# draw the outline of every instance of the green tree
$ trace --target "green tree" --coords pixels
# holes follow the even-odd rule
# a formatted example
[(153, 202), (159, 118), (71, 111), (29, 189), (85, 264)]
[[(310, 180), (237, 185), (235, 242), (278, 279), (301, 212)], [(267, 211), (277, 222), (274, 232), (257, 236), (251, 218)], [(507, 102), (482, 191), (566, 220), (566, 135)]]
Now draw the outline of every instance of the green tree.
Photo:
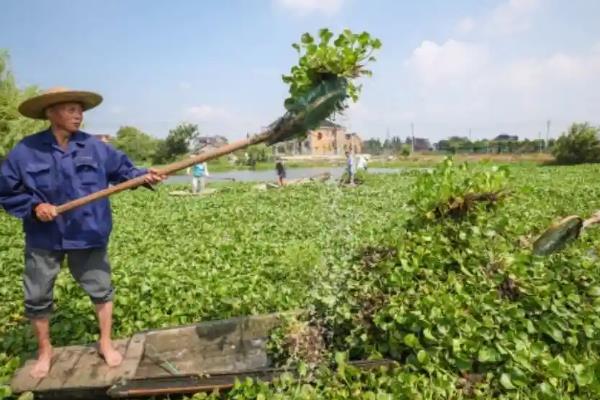
[(152, 161), (156, 153), (159, 142), (158, 140), (134, 127), (130, 126), (123, 126), (117, 132), (115, 141), (112, 143), (115, 147), (121, 150), (136, 162), (147, 162)]
[(600, 141), (598, 137), (600, 129), (592, 126), (587, 123), (573, 123), (569, 128), (567, 132), (562, 134), (557, 140), (553, 147), (552, 152), (555, 157), (557, 162), (563, 164), (592, 163), (600, 162)]
[(483, 140), (477, 140), (472, 143), (473, 151), (473, 152), (478, 153), (484, 153), (488, 151), (489, 144), (489, 140), (485, 139)]
[(381, 142), (378, 138), (372, 138), (363, 142), (363, 144), (364, 152), (367, 153), (377, 155), (381, 154), (383, 150), (383, 146)]
[(178, 157), (186, 154), (189, 150), (191, 144), (196, 141), (200, 133), (197, 125), (189, 123), (182, 123), (170, 131), (168, 137), (163, 141), (159, 141), (157, 147), (154, 157), (154, 162), (159, 164), (172, 161)]
[(396, 136), (392, 136), (394, 137), (388, 138), (387, 137), (382, 146), (382, 149), (385, 153), (390, 154), (396, 154), (402, 151), (403, 147), (403, 143), (401, 138)]
[(455, 154), (459, 152), (472, 152), (474, 147), (472, 142), (468, 138), (456, 136), (451, 136), (450, 138), (439, 141), (437, 147), (439, 151), (447, 152), (451, 154)]
[(246, 151), (248, 154), (250, 162), (264, 162), (271, 161), (272, 157), (272, 151), (267, 145), (263, 144), (259, 144), (252, 146), (248, 147)]
[(404, 157), (406, 157), (410, 156), (411, 152), (411, 146), (407, 144), (403, 145), (400, 151), (400, 155)]
[(46, 122), (27, 118), (20, 115), (17, 108), (22, 101), (39, 93), (38, 87), (30, 86), (21, 90), (17, 87), (14, 76), (9, 67), (9, 56), (7, 51), (0, 50), (0, 159), (4, 158), (11, 149), (24, 137), (29, 134), (42, 130), (47, 126)]

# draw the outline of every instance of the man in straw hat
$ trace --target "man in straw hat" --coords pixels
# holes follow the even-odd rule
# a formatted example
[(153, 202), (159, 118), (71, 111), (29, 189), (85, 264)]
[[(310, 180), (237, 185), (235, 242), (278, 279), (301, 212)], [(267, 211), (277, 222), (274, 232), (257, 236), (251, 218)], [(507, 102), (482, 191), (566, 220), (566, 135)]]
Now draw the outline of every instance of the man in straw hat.
[(79, 130), (83, 117), (83, 112), (100, 104), (103, 98), (97, 93), (56, 88), (25, 101), (19, 107), (19, 112), (29, 118), (49, 120), (50, 128), (27, 137), (17, 144), (0, 167), (0, 203), (10, 214), (23, 220), (25, 236), (25, 265), (23, 282), (25, 295), (25, 314), (31, 321), (38, 343), (38, 358), (31, 371), (32, 376), (38, 378), (46, 376), (50, 368), (52, 353), (49, 331), (49, 318), (53, 308), (53, 285), (65, 257), (72, 275), (89, 296), (95, 305), (100, 331), (98, 351), (109, 366), (118, 366), (123, 356), (113, 347), (111, 339), (113, 287), (111, 283), (111, 270), (107, 255), (107, 246), (112, 226), (110, 206), (106, 198), (57, 216), (56, 205), (61, 204), (105, 188), (110, 184), (145, 175), (145, 182), (150, 185), (160, 182), (165, 177), (154, 170), (137, 169), (123, 153)]

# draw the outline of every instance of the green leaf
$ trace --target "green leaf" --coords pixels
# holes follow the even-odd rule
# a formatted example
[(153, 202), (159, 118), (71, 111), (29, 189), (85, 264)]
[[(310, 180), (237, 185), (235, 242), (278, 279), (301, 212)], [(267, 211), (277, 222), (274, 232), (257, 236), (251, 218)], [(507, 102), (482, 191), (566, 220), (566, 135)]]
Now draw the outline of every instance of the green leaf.
[(586, 367), (581, 364), (577, 364), (574, 369), (575, 371), (575, 377), (578, 385), (584, 387), (582, 386), (587, 386), (594, 382), (595, 376), (593, 367)]
[(311, 44), (314, 42), (314, 38), (308, 33), (304, 33), (301, 37), (301, 42), (304, 44)]
[(478, 361), (483, 363), (490, 362), (494, 362), (498, 361), (499, 357), (499, 355), (493, 348), (487, 347), (481, 347), (478, 353)]
[(325, 28), (319, 30), (319, 35), (323, 45), (327, 44), (333, 36), (333, 34), (329, 29)]
[(346, 365), (347, 355), (345, 352), (336, 352), (335, 355), (335, 360), (337, 365), (339, 366)]
[(403, 343), (412, 348), (416, 348), (421, 346), (420, 345), (418, 338), (413, 334), (408, 334), (404, 336)]
[(435, 341), (436, 340), (431, 331), (429, 328), (425, 328), (423, 331), (423, 336), (427, 339), (431, 341)]
[(600, 297), (600, 286), (594, 286), (589, 289), (588, 288), (587, 294), (593, 297)]
[(418, 361), (422, 364), (427, 364), (429, 361), (429, 357), (428, 353), (424, 350), (419, 350), (418, 354), (417, 352), (417, 357)]
[(547, 366), (547, 370), (550, 374), (552, 377), (561, 378), (565, 377), (566, 376), (565, 371), (562, 360), (559, 356), (550, 361)]
[(508, 390), (512, 390), (516, 389), (516, 388), (512, 382), (512, 381), (509, 374), (503, 372), (500, 378), (500, 382), (503, 387)]

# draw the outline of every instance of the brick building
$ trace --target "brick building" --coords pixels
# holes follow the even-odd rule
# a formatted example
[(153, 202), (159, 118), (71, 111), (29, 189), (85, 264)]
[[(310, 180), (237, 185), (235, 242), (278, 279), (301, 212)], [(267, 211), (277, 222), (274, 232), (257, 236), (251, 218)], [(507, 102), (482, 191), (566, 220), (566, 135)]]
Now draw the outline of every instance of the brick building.
[(111, 135), (107, 134), (94, 134), (91, 136), (93, 136), (97, 139), (105, 143), (109, 143), (113, 141), (113, 137)]
[(309, 131), (304, 140), (292, 140), (284, 142), (276, 146), (275, 151), (277, 154), (300, 155), (344, 155), (345, 151), (353, 151), (356, 153), (362, 153), (362, 141), (357, 133), (349, 132), (342, 126), (329, 121), (325, 121), (316, 129)]

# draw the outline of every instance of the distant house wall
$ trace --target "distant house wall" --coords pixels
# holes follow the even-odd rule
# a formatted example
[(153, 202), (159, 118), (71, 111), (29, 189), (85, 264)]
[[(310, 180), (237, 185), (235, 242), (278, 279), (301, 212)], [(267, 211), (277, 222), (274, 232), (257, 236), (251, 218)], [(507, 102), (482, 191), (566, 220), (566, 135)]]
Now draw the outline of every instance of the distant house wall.
[(517, 135), (501, 134), (492, 140), (497, 141), (518, 141), (518, 139), (519, 139)]
[(105, 143), (108, 143), (112, 142), (113, 138), (111, 135), (107, 134), (95, 134), (91, 136), (93, 136), (97, 139)]
[(430, 143), (428, 139), (424, 138), (415, 138), (414, 141), (414, 150), (420, 152), (430, 151), (433, 150), (433, 146)]
[(344, 127), (328, 122), (318, 128), (308, 132), (306, 139), (300, 141), (294, 140), (281, 143), (275, 147), (276, 154), (302, 155), (342, 155), (347, 151), (354, 151), (356, 154), (362, 152), (362, 141), (357, 133), (348, 133)]
[(335, 128), (321, 128), (309, 132), (310, 148), (311, 154), (316, 155), (329, 155), (334, 154), (336, 141), (335, 138)]

